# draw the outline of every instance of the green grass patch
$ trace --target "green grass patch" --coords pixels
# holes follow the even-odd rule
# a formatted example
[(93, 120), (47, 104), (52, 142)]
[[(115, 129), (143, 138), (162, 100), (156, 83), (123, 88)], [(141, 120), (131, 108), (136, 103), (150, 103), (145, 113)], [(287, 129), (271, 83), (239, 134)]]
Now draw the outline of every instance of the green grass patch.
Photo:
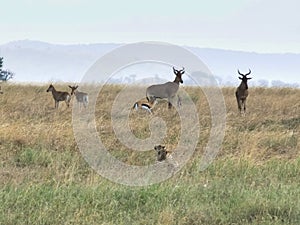
[[(0, 207), (0, 224), (296, 224), (300, 219), (300, 202), (294, 200), (300, 197), (299, 183), (300, 179), (300, 159), (292, 162), (273, 160), (262, 166), (255, 165), (245, 161), (221, 160), (211, 165), (205, 172), (199, 172), (197, 166), (190, 170), (186, 168), (174, 177), (163, 183), (144, 187), (129, 187), (116, 184), (103, 180), (97, 184), (89, 185), (82, 183), (67, 182), (58, 186), (56, 183), (24, 185), (16, 186), (10, 183), (0, 188), (0, 198), (2, 203)], [(26, 153), (26, 163), (32, 160), (30, 153)], [(190, 173), (190, 176), (180, 177), (185, 173)]]

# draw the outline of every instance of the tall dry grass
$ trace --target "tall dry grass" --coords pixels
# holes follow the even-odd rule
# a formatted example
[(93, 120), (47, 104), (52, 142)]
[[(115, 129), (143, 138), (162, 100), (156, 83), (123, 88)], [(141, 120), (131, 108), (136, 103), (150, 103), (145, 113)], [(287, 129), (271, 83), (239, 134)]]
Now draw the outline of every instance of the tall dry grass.
[[(5, 84), (1, 86), (5, 94), (0, 96), (0, 198), (2, 202), (0, 209), (0, 224), (187, 224), (295, 224), (299, 219), (299, 165), (300, 90), (285, 88), (250, 88), (250, 93), (247, 103), (247, 116), (239, 115), (234, 94), (235, 88), (222, 88), (226, 106), (226, 131), (224, 141), (216, 159), (204, 172), (199, 172), (199, 162), (208, 139), (211, 126), (211, 118), (208, 103), (200, 88), (190, 87), (182, 87), (188, 92), (198, 111), (200, 128), (200, 135), (196, 149), (192, 158), (182, 170), (166, 182), (142, 188), (130, 188), (110, 182), (97, 175), (84, 160), (80, 153), (73, 136), (72, 123), (72, 107), (68, 108), (62, 101), (58, 109), (54, 109), (54, 101), (51, 94), (46, 92), (48, 85), (40, 86)], [(153, 150), (146, 152), (131, 151), (124, 146), (115, 135), (111, 122), (111, 110), (114, 100), (123, 87), (116, 85), (104, 86), (97, 100), (97, 106), (95, 111), (97, 130), (107, 149), (118, 159), (129, 164), (140, 165), (147, 165), (155, 162), (155, 154)], [(175, 148), (179, 140), (180, 119), (175, 110), (167, 110), (167, 101), (162, 101), (153, 109), (153, 116), (144, 111), (130, 113), (129, 126), (137, 138), (146, 138), (150, 136), (149, 121), (156, 116), (161, 117), (167, 125), (167, 134), (162, 143), (169, 149)], [(69, 91), (67, 84), (55, 84), (56, 90)]]
[[(299, 149), (300, 89), (280, 88), (251, 88), (247, 104), (247, 113), (245, 117), (239, 115), (233, 88), (223, 88), (223, 93), (226, 104), (227, 115), (226, 134), (222, 148), (219, 155), (221, 157), (230, 156), (245, 157), (256, 161), (260, 161), (272, 157), (283, 157), (292, 158), (296, 157)], [(5, 93), (0, 96), (1, 112), (0, 116), (1, 126), (0, 136), (2, 152), (8, 152), (15, 149), (28, 147), (59, 151), (76, 151), (76, 144), (73, 137), (72, 124), (72, 107), (67, 108), (64, 102), (61, 102), (58, 110), (54, 110), (54, 101), (51, 94), (46, 92), (47, 85), (41, 86), (4, 85), (3, 89)], [(103, 88), (97, 100), (96, 115), (97, 128), (103, 138), (108, 149), (117, 149), (121, 151), (128, 151), (117, 139), (111, 126), (111, 110), (113, 102), (122, 87), (114, 84)], [(201, 129), (201, 133), (196, 153), (200, 154), (208, 138), (211, 124), (210, 111), (207, 100), (200, 88), (190, 87), (184, 87), (197, 107)], [(161, 101), (154, 109), (154, 116), (159, 116), (166, 122), (168, 129), (167, 135), (164, 140), (164, 144), (168, 145), (172, 148), (177, 145), (180, 128), (180, 119), (176, 111), (167, 109), (167, 101)], [(145, 138), (150, 135), (149, 124), (151, 117), (147, 112), (131, 112), (129, 123), (133, 133), (139, 138)], [(69, 91), (67, 84), (60, 84), (56, 85), (57, 90)]]
[[(222, 88), (227, 112), (226, 132), (222, 147), (218, 154), (218, 158), (243, 158), (254, 162), (261, 163), (268, 159), (279, 158), (294, 159), (299, 156), (300, 90), (287, 88), (251, 88), (247, 104), (247, 113), (245, 117), (238, 113), (236, 101), (233, 88)], [(28, 148), (46, 151), (67, 152), (76, 152), (73, 154), (79, 154), (72, 130), (72, 106), (68, 109), (65, 103), (61, 102), (58, 110), (54, 109), (54, 101), (51, 94), (46, 92), (47, 86), (13, 85), (3, 85), (4, 94), (0, 96), (1, 111), (0, 118), (0, 154), (3, 164), (10, 165), (6, 160)], [(152, 151), (144, 152), (132, 151), (122, 144), (115, 135), (111, 122), (111, 111), (114, 100), (123, 87), (116, 85), (104, 86), (98, 98), (95, 112), (97, 129), (105, 146), (116, 158), (130, 164), (139, 165), (145, 165), (153, 163), (156, 159)], [(181, 125), (180, 119), (175, 110), (167, 110), (167, 101), (161, 101), (155, 106), (153, 115), (149, 115), (146, 111), (132, 112), (130, 116), (129, 124), (133, 134), (138, 138), (146, 138), (150, 136), (149, 122), (153, 116), (159, 116), (164, 120), (167, 126), (167, 134), (162, 143), (170, 149), (175, 148), (179, 141)], [(200, 127), (200, 138), (191, 162), (199, 160), (207, 143), (211, 126), (210, 110), (206, 98), (200, 88), (192, 87), (184, 87), (196, 106), (198, 111)], [(55, 84), (56, 90), (69, 91), (67, 84)], [(76, 104), (74, 98), (71, 104)]]

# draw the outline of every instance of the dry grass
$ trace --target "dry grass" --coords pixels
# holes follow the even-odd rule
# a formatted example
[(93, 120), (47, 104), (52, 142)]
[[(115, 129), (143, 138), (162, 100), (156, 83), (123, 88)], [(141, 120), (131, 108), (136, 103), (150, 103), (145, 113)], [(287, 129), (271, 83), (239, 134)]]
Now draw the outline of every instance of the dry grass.
[[(251, 88), (247, 104), (248, 111), (245, 117), (239, 115), (234, 94), (234, 88), (223, 88), (223, 94), (225, 99), (227, 111), (226, 135), (218, 157), (233, 157), (244, 158), (259, 162), (276, 157), (292, 159), (299, 156), (300, 89), (277, 89)], [(49, 151), (77, 151), (72, 129), (72, 107), (67, 108), (64, 102), (61, 102), (58, 110), (54, 110), (54, 101), (50, 93), (46, 92), (47, 86), (4, 85), (5, 94), (0, 96), (1, 110), (0, 119), (1, 123), (0, 138), (1, 155), (9, 156), (12, 152), (28, 148), (43, 149)], [(127, 149), (116, 137), (110, 121), (112, 103), (122, 87), (114, 84), (103, 88), (97, 100), (96, 115), (97, 128), (106, 147), (116, 156), (128, 163), (137, 164), (152, 163), (148, 160), (152, 153), (138, 152), (133, 152)], [(154, 109), (154, 115), (150, 115), (145, 111), (131, 112), (129, 124), (133, 134), (140, 138), (146, 138), (150, 136), (149, 122), (153, 116), (160, 116), (165, 122), (168, 129), (163, 144), (172, 149), (178, 144), (180, 128), (180, 119), (175, 110), (167, 110), (167, 101), (160, 101)], [(199, 142), (194, 157), (201, 157), (202, 151), (206, 144), (210, 129), (210, 111), (205, 97), (200, 88), (185, 87), (197, 107), (201, 129)], [(69, 91), (67, 85), (55, 85), (58, 90)], [(146, 162), (138, 159), (141, 155)]]
[[(236, 154), (240, 157), (245, 157), (252, 160), (260, 162), (274, 157), (294, 159), (299, 155), (299, 139), (300, 107), (300, 93), (299, 89), (278, 89), (274, 88), (270, 89), (260, 88), (255, 88), (250, 90), (250, 95), (248, 101), (248, 112), (246, 117), (240, 117), (235, 113), (236, 106), (235, 99), (228, 94), (233, 91), (229, 89), (223, 90), (227, 105), (227, 128), (224, 146), (224, 151), (228, 154)], [(226, 148), (227, 144), (229, 148)]]
[[(243, 216), (248, 217), (248, 221), (264, 221), (273, 210), (276, 215), (285, 217), (285, 213), (280, 214), (273, 202), (265, 202), (264, 192), (256, 194), (255, 190), (264, 190), (268, 187), (275, 192), (278, 185), (293, 196), (300, 194), (292, 186), (287, 188), (286, 183), (275, 183), (282, 178), (287, 183), (299, 174), (298, 163), (299, 156), (300, 106), (300, 89), (251, 88), (247, 104), (248, 113), (245, 117), (239, 115), (234, 94), (234, 88), (222, 88), (227, 110), (226, 134), (217, 158), (204, 174), (199, 175), (198, 164), (208, 139), (211, 123), (210, 111), (205, 97), (200, 88), (184, 87), (195, 104), (199, 114), (199, 122), (201, 127), (199, 141), (193, 157), (182, 171), (164, 185), (147, 189), (135, 190), (121, 188), (110, 183), (96, 174), (85, 162), (80, 154), (73, 136), (72, 123), (72, 107), (67, 108), (64, 102), (60, 103), (59, 109), (55, 110), (52, 95), (46, 92), (48, 85), (40, 86), (29, 86), (3, 84), (1, 89), (5, 92), (0, 97), (1, 110), (0, 119), (0, 183), (4, 185), (4, 197), (7, 189), (13, 198), (19, 195), (10, 189), (11, 185), (30, 199), (35, 193), (34, 188), (48, 196), (53, 195), (52, 190), (59, 195), (77, 193), (86, 198), (85, 204), (90, 206), (89, 199), (102, 198), (109, 202), (111, 197), (115, 202), (108, 203), (112, 210), (120, 210), (118, 204), (124, 204), (124, 212), (116, 217), (109, 211), (96, 216), (96, 212), (89, 213), (83, 209), (75, 209), (72, 219), (68, 219), (68, 209), (62, 218), (57, 217), (55, 221), (59, 223), (65, 219), (71, 223), (84, 223), (93, 221), (94, 217), (104, 221), (108, 224), (126, 224), (131, 219), (126, 215), (126, 204), (128, 204), (134, 218), (139, 218), (141, 223), (147, 224), (147, 220), (160, 224), (196, 224), (199, 220), (206, 224), (225, 224), (237, 220), (236, 224), (243, 224)], [(97, 129), (107, 149), (117, 158), (129, 164), (140, 165), (152, 164), (155, 160), (154, 151), (140, 152), (128, 150), (116, 137), (110, 121), (112, 103), (123, 87), (115, 85), (103, 87), (97, 100), (96, 115)], [(145, 111), (131, 112), (129, 124), (132, 131), (138, 138), (146, 138), (150, 135), (149, 120), (157, 115), (167, 123), (167, 134), (162, 143), (169, 149), (174, 149), (179, 140), (180, 118), (175, 110), (168, 110), (166, 100), (155, 105), (153, 116)], [(206, 205), (199, 206), (195, 198), (200, 202), (203, 198), (218, 204), (226, 197), (230, 202), (234, 200), (243, 202), (248, 200), (251, 207), (248, 212), (245, 205), (239, 212), (239, 207), (218, 205), (221, 209)], [(287, 168), (287, 174), (276, 175), (273, 169), (278, 168)], [(69, 91), (66, 83), (54, 85), (57, 90)], [(219, 190), (224, 187), (231, 193), (231, 188), (237, 191), (228, 197)], [(39, 221), (42, 225), (44, 216), (40, 214), (37, 220), (31, 216), (27, 223)], [(11, 218), (6, 220), (7, 224), (18, 221), (16, 214), (12, 213)], [(229, 183), (223, 178), (228, 175), (237, 180), (235, 184)], [(211, 195), (201, 192), (202, 199), (195, 197), (205, 186)], [(94, 192), (94, 188), (107, 191), (107, 196)], [(140, 207), (127, 199), (124, 195), (139, 201)], [(298, 218), (292, 209), (286, 218)], [(248, 192), (246, 196), (239, 193), (240, 185)], [(150, 208), (151, 214), (144, 212), (143, 204)], [(158, 212), (150, 206), (153, 202), (154, 207), (165, 207)], [(281, 206), (286, 208), (285, 198), (281, 196)], [(277, 158), (289, 164), (273, 163)], [(94, 203), (91, 206), (96, 208), (106, 202)], [(262, 179), (270, 175), (270, 184)], [(182, 204), (190, 210), (181, 212)], [(264, 204), (272, 211), (264, 212)], [(218, 203), (214, 202), (214, 195), (218, 196)], [(55, 212), (55, 200), (51, 204)], [(160, 201), (151, 199), (153, 195)], [(231, 212), (227, 212), (228, 208), (233, 207)], [(186, 188), (191, 188), (190, 192), (186, 192)], [(172, 196), (168, 190), (174, 190)], [(258, 202), (250, 201), (254, 197)], [(257, 213), (257, 217), (253, 217), (253, 213)], [(138, 217), (143, 214), (146, 218)], [(251, 162), (251, 166), (244, 162)], [(174, 189), (178, 186), (178, 193)], [(295, 209), (299, 208), (295, 202)], [(61, 202), (60, 208), (65, 203)], [(232, 217), (233, 213), (238, 217)], [(71, 191), (67, 190), (70, 185)]]
[[(279, 89), (251, 88), (247, 104), (248, 110), (246, 117), (240, 116), (238, 112), (233, 88), (223, 88), (223, 93), (226, 104), (227, 114), (226, 132), (222, 147), (217, 158), (229, 158), (246, 159), (258, 163), (262, 163), (266, 160), (276, 158), (294, 159), (299, 156), (300, 89)], [(73, 136), (72, 123), (72, 107), (68, 108), (65, 103), (61, 102), (58, 110), (54, 110), (54, 101), (51, 94), (46, 92), (48, 85), (42, 86), (2, 85), (5, 93), (0, 96), (1, 111), (0, 116), (0, 157), (4, 163), (17, 153), (28, 148), (47, 151), (70, 152), (78, 153), (77, 145)], [(110, 120), (112, 104), (118, 93), (122, 90), (122, 86), (113, 85), (103, 87), (97, 101), (97, 106), (95, 111), (97, 128), (104, 145), (116, 158), (130, 164), (139, 165), (145, 165), (153, 163), (155, 159), (153, 151), (143, 152), (129, 150), (116, 137)], [(167, 128), (167, 134), (162, 143), (166, 145), (168, 149), (174, 149), (178, 143), (180, 134), (180, 119), (175, 110), (167, 110), (167, 101), (160, 101), (154, 109), (154, 116), (145, 111), (131, 112), (129, 124), (132, 132), (137, 138), (146, 138), (150, 136), (149, 121), (157, 115), (165, 121)], [(199, 114), (199, 122), (201, 127), (199, 141), (193, 159), (201, 158), (209, 136), (211, 121), (208, 103), (200, 88), (184, 87), (195, 104)], [(69, 91), (66, 84), (55, 85), (58, 90)], [(11, 170), (9, 162), (4, 170)], [(71, 103), (76, 104), (73, 99)]]

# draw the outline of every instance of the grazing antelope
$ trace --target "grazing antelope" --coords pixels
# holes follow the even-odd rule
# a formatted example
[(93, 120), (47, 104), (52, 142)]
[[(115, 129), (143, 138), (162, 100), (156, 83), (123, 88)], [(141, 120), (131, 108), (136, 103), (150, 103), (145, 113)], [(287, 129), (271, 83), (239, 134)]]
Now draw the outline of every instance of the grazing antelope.
[(150, 113), (151, 115), (153, 107), (156, 103), (157, 102), (155, 97), (151, 97), (149, 101), (145, 98), (142, 99), (138, 101), (133, 105), (133, 109), (137, 109), (136, 110), (140, 109), (144, 109)]
[(246, 101), (248, 94), (248, 86), (247, 81), (253, 78), (251, 78), (246, 77), (251, 73), (251, 70), (249, 68), (249, 72), (247, 74), (243, 74), (238, 70), (239, 75), (243, 76), (241, 77), (237, 77), (241, 80), (242, 80), (235, 93), (239, 110), (241, 114), (242, 112), (242, 107), (244, 111), (245, 114), (246, 110)]
[(47, 90), (47, 92), (52, 92), (53, 97), (55, 101), (55, 108), (58, 108), (60, 100), (61, 101), (65, 101), (68, 107), (69, 107), (69, 105), (71, 98), (70, 94), (67, 92), (56, 91), (56, 90), (52, 84), (51, 83)]
[(77, 90), (78, 86), (79, 85), (75, 86), (70, 86), (69, 84), (69, 89), (70, 87), (72, 91), (71, 92), (71, 96), (74, 95), (76, 96), (76, 99), (79, 104), (79, 108), (81, 104), (82, 103), (85, 108), (87, 107), (88, 103), (88, 94), (83, 92), (80, 92)]
[[(160, 84), (149, 86), (146, 91), (146, 96), (148, 100), (152, 97), (157, 98), (167, 98), (168, 100), (168, 107), (171, 108), (172, 106), (171, 100), (176, 96), (179, 88), (179, 84), (182, 83), (183, 83), (182, 76), (185, 73), (184, 68), (180, 70), (176, 70), (173, 66), (173, 71), (176, 76), (175, 80), (172, 82), (167, 82), (163, 84)], [(178, 107), (181, 103), (179, 96), (177, 96), (178, 98)]]

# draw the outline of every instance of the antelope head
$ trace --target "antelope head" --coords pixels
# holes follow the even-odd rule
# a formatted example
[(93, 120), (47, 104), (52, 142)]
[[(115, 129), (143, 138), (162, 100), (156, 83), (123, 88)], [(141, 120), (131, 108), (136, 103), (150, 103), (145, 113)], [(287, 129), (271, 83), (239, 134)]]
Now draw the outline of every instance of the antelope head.
[(247, 83), (247, 80), (253, 79), (249, 77), (247, 77), (251, 72), (250, 68), (249, 71), (249, 72), (245, 74), (242, 74), (238, 69), (238, 74), (241, 76), (237, 77), (244, 82)]
[(182, 76), (185, 72), (184, 66), (181, 70), (176, 70), (173, 66), (173, 71), (176, 76), (176, 79), (174, 80), (180, 81), (178, 82), (183, 83)]
[(54, 88), (54, 87), (51, 83), (46, 91), (47, 92), (49, 92), (53, 90)]
[(69, 88), (71, 88), (71, 95), (73, 95), (77, 89), (78, 87), (78, 85), (74, 86), (70, 86), (69, 84)]

